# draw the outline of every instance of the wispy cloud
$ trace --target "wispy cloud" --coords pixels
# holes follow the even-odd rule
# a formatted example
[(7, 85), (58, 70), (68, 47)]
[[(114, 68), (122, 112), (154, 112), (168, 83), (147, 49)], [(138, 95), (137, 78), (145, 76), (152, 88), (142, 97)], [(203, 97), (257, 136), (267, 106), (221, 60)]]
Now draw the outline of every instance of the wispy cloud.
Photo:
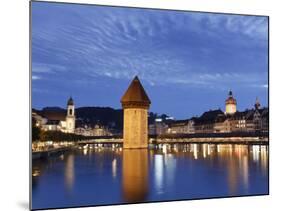
[[(251, 45), (251, 39), (256, 37), (259, 38), (266, 36), (267, 24), (266, 19), (262, 17), (254, 17), (230, 15), (217, 15), (205, 13), (180, 13), (159, 11), (155, 12), (148, 10), (141, 10), (113, 9), (101, 10), (94, 7), (79, 9), (74, 8), (64, 9), (67, 15), (72, 15), (77, 20), (70, 19), (69, 21), (63, 18), (54, 22), (49, 29), (35, 24), (33, 35), (34, 39), (33, 46), (35, 48), (39, 47), (44, 50), (47, 54), (46, 58), (53, 56), (58, 63), (64, 63), (65, 66), (55, 64), (33, 63), (33, 73), (52, 73), (64, 71), (74, 71), (86, 74), (120, 79), (131, 78), (133, 75), (138, 74), (149, 83), (154, 85), (159, 83), (156, 78), (161, 82), (166, 77), (170, 77), (169, 81), (182, 82), (190, 81), (181, 77), (194, 69), (201, 71), (203, 61), (199, 59), (205, 54), (206, 58), (212, 57), (215, 50), (209, 43), (204, 43), (209, 39), (203, 36), (215, 36), (219, 37), (223, 34), (228, 34), (229, 37), (233, 33), (245, 34), (250, 36), (248, 44)], [(211, 72), (200, 76), (197, 81), (192, 80), (191, 83), (201, 83), (206, 80), (209, 83), (218, 76), (218, 79), (227, 78), (227, 75), (215, 75), (216, 73)], [(201, 32), (201, 37), (196, 45), (184, 38), (191, 36), (195, 32)], [(58, 12), (64, 8), (58, 7), (54, 12)], [(56, 27), (60, 22), (65, 23), (60, 27)], [(214, 40), (218, 45), (220, 41)]]
[(203, 22), (206, 24), (206, 28), (203, 29), (207, 31), (211, 30), (212, 29), (218, 32), (222, 31), (227, 32), (246, 35), (254, 39), (262, 40), (266, 40), (268, 39), (267, 35), (268, 27), (267, 17), (248, 16), (238, 15), (215, 14), (211, 13), (202, 13), (200, 14), (192, 13), (191, 17), (198, 23)]
[(170, 11), (134, 9), (103, 7), (63, 4), (52, 4), (33, 2), (32, 27), (32, 68), (33, 80), (43, 79), (47, 83), (51, 81), (53, 86), (71, 88), (73, 83), (82, 85), (83, 81), (94, 90), (98, 89), (97, 84), (103, 81), (105, 85), (115, 80), (128, 81), (135, 75), (139, 75), (142, 81), (151, 86), (177, 86), (210, 88), (235, 87), (248, 87), (256, 88), (257, 84), (261, 86), (267, 83), (267, 33), (268, 27), (267, 18), (263, 17), (188, 12), (182, 13)]
[(262, 85), (260, 86), (262, 87), (268, 89), (268, 84), (264, 84)]
[(41, 79), (41, 77), (36, 75), (32, 75), (32, 80), (37, 80)]
[(41, 63), (33, 62), (32, 65), (32, 72), (35, 73), (49, 73), (62, 72), (66, 70), (66, 67), (65, 67), (61, 65), (51, 64), (45, 63)]

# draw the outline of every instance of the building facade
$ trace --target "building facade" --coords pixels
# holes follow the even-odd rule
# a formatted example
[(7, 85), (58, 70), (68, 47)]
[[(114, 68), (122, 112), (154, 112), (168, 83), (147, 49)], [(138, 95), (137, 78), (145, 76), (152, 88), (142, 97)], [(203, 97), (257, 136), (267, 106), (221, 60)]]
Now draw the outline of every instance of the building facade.
[(215, 110), (211, 110), (203, 113), (200, 117), (194, 117), (190, 119), (184, 120), (173, 121), (169, 126), (167, 133), (175, 134), (196, 133), (218, 133), (241, 132), (269, 132), (269, 115), (268, 108), (259, 108), (261, 106), (257, 98), (253, 109), (248, 109), (242, 112), (238, 111), (236, 107), (237, 103), (233, 96), (232, 92), (230, 90), (228, 97), (225, 102), (225, 112), (223, 112), (219, 109)]
[(54, 110), (56, 111), (42, 111), (41, 113), (33, 112), (32, 113), (32, 118), (36, 121), (36, 125), (46, 131), (59, 131), (67, 133), (74, 133), (75, 131), (75, 124), (76, 120), (75, 113), (75, 107), (73, 99), (70, 97), (67, 102), (67, 111), (65, 114), (65, 110), (61, 109), (60, 111)]
[(194, 119), (189, 119), (185, 120), (179, 120), (171, 122), (168, 129), (167, 128), (167, 133), (170, 134), (179, 134), (177, 133), (186, 134), (190, 134), (195, 133), (194, 123)]

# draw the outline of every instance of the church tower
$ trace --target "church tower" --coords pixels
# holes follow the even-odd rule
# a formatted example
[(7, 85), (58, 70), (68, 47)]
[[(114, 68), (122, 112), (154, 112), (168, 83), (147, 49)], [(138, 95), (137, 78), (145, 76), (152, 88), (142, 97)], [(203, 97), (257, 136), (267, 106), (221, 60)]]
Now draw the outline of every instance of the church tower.
[(236, 100), (233, 96), (231, 89), (229, 92), (229, 95), (225, 102), (226, 107), (225, 112), (227, 114), (233, 114), (235, 113), (237, 109), (236, 110), (237, 105)]
[(260, 107), (261, 106), (259, 101), (257, 96), (256, 99), (255, 105), (254, 105), (256, 110), (258, 110)]
[(133, 80), (125, 93), (121, 99), (121, 103), (123, 108), (124, 115), (123, 132), (123, 148), (148, 148), (148, 110), (151, 102), (144, 89), (137, 76)]
[(70, 97), (67, 103), (67, 107), (66, 124), (66, 132), (70, 133), (74, 133), (75, 127), (75, 111), (74, 102), (72, 98), (73, 97)]

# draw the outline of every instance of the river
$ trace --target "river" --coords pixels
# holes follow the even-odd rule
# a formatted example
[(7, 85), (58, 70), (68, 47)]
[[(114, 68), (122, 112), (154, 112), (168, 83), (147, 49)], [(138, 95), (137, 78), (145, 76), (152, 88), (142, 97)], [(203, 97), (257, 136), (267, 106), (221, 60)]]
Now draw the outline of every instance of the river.
[(248, 195), (259, 195), (268, 194), (268, 145), (209, 144), (176, 144), (174, 145), (158, 145), (146, 150), (124, 150), (119, 146), (111, 145), (107, 147), (100, 147), (96, 145), (90, 145), (86, 148), (78, 148), (70, 150), (63, 155), (45, 160), (34, 160), (32, 166), (32, 209), (69, 207), (146, 202), (221, 197)]

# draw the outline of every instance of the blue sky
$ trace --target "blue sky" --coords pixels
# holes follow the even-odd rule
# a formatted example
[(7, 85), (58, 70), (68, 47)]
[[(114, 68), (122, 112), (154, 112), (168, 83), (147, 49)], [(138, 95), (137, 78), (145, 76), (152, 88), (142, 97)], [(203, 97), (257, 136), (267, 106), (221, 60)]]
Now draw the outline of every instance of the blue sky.
[(71, 94), (77, 107), (86, 106), (107, 106), (115, 108), (121, 108), (120, 99), (134, 76), (138, 75), (152, 102), (150, 110), (159, 113), (165, 113), (178, 119), (187, 118), (198, 115), (207, 110), (220, 108), (224, 111), (224, 102), (230, 89), (237, 100), (238, 110), (252, 108), (257, 96), (262, 105), (267, 107), (268, 95), (268, 23), (266, 17), (217, 14), (192, 12), (179, 12), (175, 11), (140, 9), (69, 4), (32, 2), (32, 107), (37, 108), (48, 106), (56, 106), (65, 107), (68, 98)]

